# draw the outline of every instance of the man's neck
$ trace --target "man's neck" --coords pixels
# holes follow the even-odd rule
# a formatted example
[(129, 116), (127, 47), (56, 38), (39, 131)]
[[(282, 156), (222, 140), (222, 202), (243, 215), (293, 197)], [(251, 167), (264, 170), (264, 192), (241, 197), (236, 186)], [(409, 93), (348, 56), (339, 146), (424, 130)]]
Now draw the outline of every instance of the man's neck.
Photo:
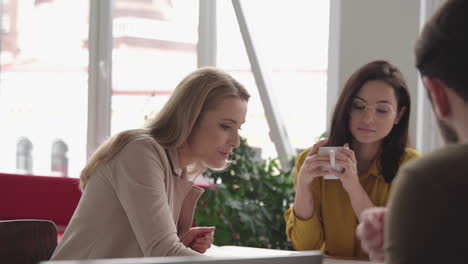
[(454, 90), (450, 89), (446, 89), (447, 94), (450, 104), (450, 113), (446, 118), (449, 126), (454, 130), (458, 137), (458, 143), (464, 143), (468, 142), (468, 102), (463, 98), (458, 95)]
[(468, 123), (465, 119), (464, 121), (460, 121), (460, 122), (455, 129), (457, 134), (459, 138), (459, 141), (456, 143), (468, 143)]
[(454, 121), (453, 119), (453, 127), (458, 136), (458, 140), (459, 139), (457, 143), (467, 143), (468, 141), (468, 104), (461, 100), (457, 100), (459, 101), (453, 104)]

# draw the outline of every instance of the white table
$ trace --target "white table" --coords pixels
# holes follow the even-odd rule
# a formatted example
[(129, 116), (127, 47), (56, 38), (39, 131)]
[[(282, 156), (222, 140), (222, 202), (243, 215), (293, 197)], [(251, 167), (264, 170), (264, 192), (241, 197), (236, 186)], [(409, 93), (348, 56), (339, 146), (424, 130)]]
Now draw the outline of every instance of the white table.
[(324, 258), (324, 259), (323, 263), (326, 264), (378, 264), (378, 263), (366, 261), (362, 261), (348, 260), (340, 260), (336, 259)]
[[(250, 247), (230, 246), (217, 246), (213, 245), (210, 249), (208, 249), (205, 255), (217, 257), (225, 257), (248, 256), (246, 257), (255, 256), (281, 256), (288, 255), (296, 253), (296, 251), (277, 250), (273, 249), (255, 248)], [(326, 258), (324, 258), (323, 264), (376, 264), (373, 262), (365, 261), (345, 260)]]

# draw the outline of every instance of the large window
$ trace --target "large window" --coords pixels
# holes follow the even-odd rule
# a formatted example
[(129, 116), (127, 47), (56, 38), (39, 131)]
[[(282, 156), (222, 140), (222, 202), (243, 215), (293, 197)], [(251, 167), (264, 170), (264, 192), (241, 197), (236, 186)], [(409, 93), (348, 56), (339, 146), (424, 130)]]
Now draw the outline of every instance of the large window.
[(197, 68), (197, 45), (198, 5), (197, 1), (174, 0), (160, 1), (150, 1), (116, 0), (113, 27), (114, 44), (113, 55), (113, 73), (112, 110), (111, 135), (126, 129), (142, 127), (146, 119), (159, 111), (166, 101), (180, 80), (186, 75)]
[(85, 162), (87, 102), (88, 54), (87, 46), (89, 1), (48, 0), (3, 0), (1, 17), (0, 84), (0, 121), (1, 127), (0, 146), (0, 171), (25, 173), (43, 175), (70, 175), (76, 177)]
[[(314, 142), (326, 129), (326, 97), (329, 1), (269, 1), (241, 1), (251, 35), (254, 39), (256, 51), (260, 53), (262, 61), (267, 66), (273, 92), (293, 148), (302, 149), (311, 146)], [(247, 138), (250, 145), (261, 148), (263, 157), (276, 157), (275, 147), (269, 137), (269, 129), (265, 114), (255, 82), (231, 1), (217, 1), (218, 9), (218, 66), (228, 71), (242, 82), (252, 94), (247, 120), (242, 133)]]
[[(262, 149), (263, 157), (276, 157), (276, 149), (269, 136), (269, 127), (239, 29), (231, 1), (216, 1), (217, 13), (216, 32), (209, 32), (207, 28), (199, 27), (199, 1), (181, 0), (111, 0), (87, 1), (49, 0), (1, 0), (0, 91), (0, 122), (2, 126), (0, 141), (0, 172), (5, 172), (78, 177), (88, 155), (107, 137), (123, 130), (140, 127), (164, 105), (179, 81), (186, 75), (197, 68), (197, 54), (198, 36), (217, 36), (216, 66), (227, 71), (242, 82), (252, 94), (247, 121), (242, 134), (252, 146)], [(293, 148), (302, 149), (313, 144), (314, 140), (325, 131), (328, 24), (329, 1), (273, 1), (260, 0), (256, 1), (242, 1), (251, 33), (255, 38), (256, 51), (261, 51), (263, 63), (271, 69), (268, 73), (276, 100)], [(205, 59), (207, 54), (199, 57)]]

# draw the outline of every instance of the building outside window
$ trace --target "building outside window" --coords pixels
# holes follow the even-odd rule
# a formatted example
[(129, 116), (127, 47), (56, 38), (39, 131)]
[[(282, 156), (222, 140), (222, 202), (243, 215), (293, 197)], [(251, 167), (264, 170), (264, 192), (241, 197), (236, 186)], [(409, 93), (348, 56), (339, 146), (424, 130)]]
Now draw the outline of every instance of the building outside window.
[[(88, 99), (90, 1), (42, 0), (1, 0), (0, 93), (0, 122), (2, 126), (0, 141), (0, 172), (78, 177), (86, 162)], [(114, 0), (112, 63), (112, 83), (111, 104), (107, 106), (111, 108), (110, 135), (127, 129), (140, 127), (163, 106), (180, 80), (187, 74), (197, 68), (198, 23), (198, 1), (175, 0)], [(268, 66), (274, 93), (292, 145), (295, 149), (302, 149), (313, 144), (315, 139), (325, 131), (329, 1), (291, 1), (242, 1), (253, 34)], [(227, 71), (240, 80), (252, 94), (247, 121), (241, 133), (251, 146), (262, 149), (262, 157), (276, 157), (276, 150), (269, 137), (269, 129), (233, 9), (231, 1), (216, 1), (217, 11), (217, 66)], [(17, 167), (17, 144), (21, 138), (27, 138), (33, 146), (30, 151), (32, 168), (28, 171)], [(52, 153), (56, 142), (62, 142), (68, 151), (61, 154), (59, 167), (57, 153)]]

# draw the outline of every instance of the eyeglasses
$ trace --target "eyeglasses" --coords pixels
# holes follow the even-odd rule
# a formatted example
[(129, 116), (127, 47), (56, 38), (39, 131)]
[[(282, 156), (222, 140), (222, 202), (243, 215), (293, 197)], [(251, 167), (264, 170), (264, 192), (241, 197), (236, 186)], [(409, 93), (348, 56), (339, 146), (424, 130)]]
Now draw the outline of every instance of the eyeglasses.
[(378, 103), (373, 106), (370, 106), (366, 104), (366, 103), (359, 99), (353, 99), (350, 112), (351, 115), (357, 117), (363, 117), (367, 111), (368, 109), (372, 109), (374, 113), (374, 116), (379, 119), (388, 119), (392, 117), (395, 112), (390, 104), (384, 103)]

